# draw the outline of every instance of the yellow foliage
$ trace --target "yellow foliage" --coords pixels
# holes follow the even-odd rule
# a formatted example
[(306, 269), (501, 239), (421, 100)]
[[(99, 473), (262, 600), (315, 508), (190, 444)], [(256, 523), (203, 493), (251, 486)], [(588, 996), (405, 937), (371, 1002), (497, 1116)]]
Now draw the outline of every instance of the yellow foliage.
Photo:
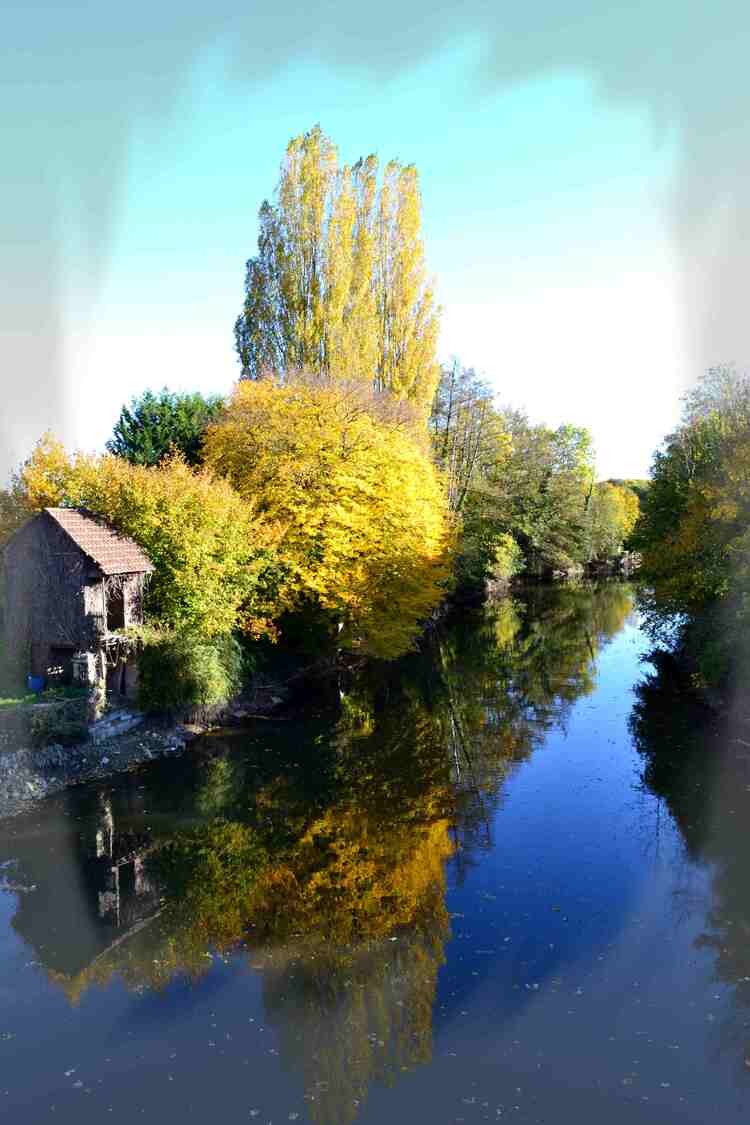
[(640, 510), (640, 503), (637, 495), (632, 489), (616, 485), (614, 487), (617, 494), (618, 510), (618, 519), (622, 532), (622, 537), (625, 541), (632, 532), (637, 522)]
[(206, 463), (231, 482), (270, 524), (281, 570), (280, 597), (290, 608), (312, 598), (342, 624), (341, 643), (388, 659), (408, 649), (420, 624), (441, 599), (448, 578), (452, 531), (443, 488), (429, 457), (413, 436), (410, 417), (384, 396), (379, 398), (360, 382), (298, 377), (282, 382), (267, 378), (237, 384), (222, 421), (208, 428), (205, 444)]
[(263, 524), (227, 481), (215, 477), (209, 469), (193, 470), (177, 455), (154, 467), (135, 465), (113, 455), (68, 455), (60, 442), (45, 434), (17, 477), (25, 504), (33, 511), (49, 506), (83, 507), (102, 517), (144, 547), (156, 569), (146, 593), (153, 617), (174, 628), (191, 627), (207, 638), (226, 633), (239, 625), (256, 632), (263, 630), (269, 607), (253, 597), (259, 574), (266, 561), (268, 539)]
[(17, 484), (24, 503), (32, 513), (47, 507), (61, 506), (65, 498), (66, 489), (70, 478), (72, 462), (62, 443), (47, 430), (40, 438), (31, 455), (17, 472)]
[(605, 558), (619, 554), (637, 522), (640, 507), (638, 497), (632, 489), (608, 482), (601, 482), (595, 486), (590, 499), (588, 510), (590, 544), (589, 553), (591, 558)]
[(0, 490), (0, 549), (20, 526), (26, 521), (31, 513), (27, 507), (23, 498), (15, 487), (5, 490)]
[(317, 127), (290, 140), (282, 166), (274, 206), (266, 201), (260, 210), (259, 254), (248, 262), (245, 305), (236, 325), (237, 346), (246, 373), (256, 378), (268, 367), (280, 372), (301, 368), (348, 381), (354, 375), (411, 402), (426, 420), (440, 375), (435, 355), (439, 320), (432, 290), (426, 278), (420, 224), (421, 206), (416, 168), (393, 161), (388, 164), (378, 193), (378, 160), (373, 155), (340, 169), (334, 144)]
[(324, 933), (329, 940), (339, 943), (382, 938), (398, 927), (411, 924), (433, 886), (445, 890), (444, 863), (453, 850), (446, 819), (419, 828), (412, 825), (392, 826), (392, 832), (385, 836), (378, 824), (370, 824), (361, 807), (331, 809), (311, 825), (286, 862), (271, 866), (261, 872), (253, 890), (251, 915), (259, 926), (277, 938), (299, 931), (309, 934)]

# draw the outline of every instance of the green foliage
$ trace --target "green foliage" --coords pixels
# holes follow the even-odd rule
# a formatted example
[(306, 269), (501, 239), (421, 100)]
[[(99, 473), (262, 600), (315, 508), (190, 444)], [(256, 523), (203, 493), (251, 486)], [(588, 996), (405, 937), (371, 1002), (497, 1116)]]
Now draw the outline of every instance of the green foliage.
[(146, 551), (155, 569), (146, 587), (146, 610), (153, 623), (210, 637), (224, 634), (240, 628), (256, 635), (266, 629), (266, 614), (273, 606), (273, 557), (268, 550), (268, 537), (250, 502), (245, 502), (230, 484), (205, 468), (191, 469), (178, 454), (172, 455), (157, 466), (135, 465), (113, 455), (68, 455), (60, 443), (45, 434), (18, 475), (30, 510), (59, 505), (87, 508), (139, 543)]
[(637, 520), (639, 509), (638, 495), (634, 490), (624, 485), (608, 482), (597, 483), (591, 491), (587, 507), (587, 555), (590, 560), (608, 560), (621, 555), (629, 540)]
[(139, 655), (139, 706), (146, 711), (179, 711), (186, 708), (217, 705), (225, 702), (241, 690), (245, 677), (246, 667), (242, 649), (237, 639), (229, 634), (208, 640), (189, 633), (162, 633), (147, 630), (143, 635), (142, 649)]
[(474, 371), (454, 363), (443, 369), (433, 406), (430, 429), (435, 457), (445, 476), (452, 509), (461, 515), (463, 527), (457, 554), (457, 577), (459, 586), (475, 588), (500, 575), (504, 577), (519, 570), (519, 559), (514, 549), (513, 559), (495, 559), (495, 548), (510, 535), (522, 554), (524, 570), (537, 575), (568, 569), (589, 560), (589, 501), (593, 488), (594, 472), (591, 439), (586, 430), (567, 425), (554, 430), (530, 423), (521, 412), (496, 407), (491, 387)]
[(56, 743), (72, 745), (88, 738), (88, 729), (85, 697), (61, 702), (55, 706), (34, 708), (30, 711), (29, 732), (33, 744), (40, 746)]
[(0, 551), (4, 544), (29, 517), (30, 513), (23, 500), (23, 496), (16, 480), (11, 485), (10, 489), (0, 489)]
[(471, 504), (463, 520), (459, 545), (454, 564), (457, 588), (464, 591), (481, 590), (487, 583), (508, 581), (523, 572), (525, 564), (522, 550), (510, 533), (497, 530), (497, 525), (490, 519), (471, 510)]
[(641, 597), (655, 635), (664, 639), (671, 631), (673, 640), (695, 664), (697, 678), (709, 686), (726, 680), (730, 672), (748, 663), (746, 636), (750, 619), (750, 379), (731, 368), (712, 368), (685, 399), (682, 423), (655, 455), (649, 488), (643, 500), (641, 515), (631, 541), (642, 556), (642, 577), (647, 585)]
[(222, 408), (222, 399), (217, 396), (204, 397), (199, 393), (174, 393), (165, 388), (158, 394), (147, 391), (122, 408), (111, 439), (107, 443), (107, 451), (138, 465), (154, 466), (171, 453), (179, 452), (188, 464), (194, 466), (200, 463), (203, 434), (207, 426), (217, 418)]
[(522, 572), (523, 566), (523, 557), (521, 549), (511, 534), (502, 532), (495, 541), (492, 561), (490, 568), (490, 577), (496, 580), (508, 580)]

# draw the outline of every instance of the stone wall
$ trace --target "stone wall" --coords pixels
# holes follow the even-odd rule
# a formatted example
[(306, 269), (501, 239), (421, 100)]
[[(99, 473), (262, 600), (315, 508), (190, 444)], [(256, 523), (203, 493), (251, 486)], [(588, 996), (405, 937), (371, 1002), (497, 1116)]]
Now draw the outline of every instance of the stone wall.
[(81, 741), (88, 733), (86, 721), (86, 699), (71, 699), (66, 700), (28, 705), (0, 710), (0, 754), (25, 746), (43, 746), (52, 743), (71, 745)]

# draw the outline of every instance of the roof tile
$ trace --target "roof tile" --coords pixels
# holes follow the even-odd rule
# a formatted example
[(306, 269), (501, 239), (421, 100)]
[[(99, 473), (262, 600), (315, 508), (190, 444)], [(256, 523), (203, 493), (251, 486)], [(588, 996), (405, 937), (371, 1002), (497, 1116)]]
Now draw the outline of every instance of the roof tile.
[(64, 508), (46, 508), (47, 512), (79, 547), (95, 562), (104, 574), (113, 575), (152, 572), (153, 566), (148, 556), (139, 545), (129, 538), (121, 535), (110, 525), (94, 514), (84, 509)]

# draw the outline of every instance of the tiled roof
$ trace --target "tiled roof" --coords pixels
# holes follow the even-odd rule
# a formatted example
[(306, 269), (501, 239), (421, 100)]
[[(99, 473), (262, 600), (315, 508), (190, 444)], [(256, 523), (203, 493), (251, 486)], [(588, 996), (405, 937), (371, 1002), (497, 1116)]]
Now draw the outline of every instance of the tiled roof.
[(47, 508), (46, 511), (90, 559), (94, 561), (105, 575), (129, 574), (150, 572), (154, 569), (150, 560), (142, 548), (131, 539), (121, 535), (107, 523), (95, 515), (83, 509), (63, 508)]

